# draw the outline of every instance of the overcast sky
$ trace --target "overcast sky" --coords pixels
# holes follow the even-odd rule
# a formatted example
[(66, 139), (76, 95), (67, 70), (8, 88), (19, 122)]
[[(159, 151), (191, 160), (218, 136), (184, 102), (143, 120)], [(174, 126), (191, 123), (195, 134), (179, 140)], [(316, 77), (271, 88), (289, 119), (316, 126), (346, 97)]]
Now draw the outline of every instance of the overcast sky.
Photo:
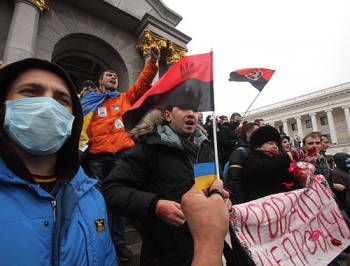
[(213, 49), (214, 67), (214, 82), (216, 115), (225, 115), (230, 116), (232, 112), (244, 113), (260, 92), (248, 83), (228, 81), (230, 72), (238, 69), (258, 67), (277, 70), (252, 106), (250, 110), (344, 83), (350, 82), (350, 0), (296, 0), (292, 1), (278, 0), (219, 0), (215, 1), (203, 0), (162, 0), (166, 6), (184, 18), (176, 28), (192, 38), (188, 46), (188, 55), (207, 53)]

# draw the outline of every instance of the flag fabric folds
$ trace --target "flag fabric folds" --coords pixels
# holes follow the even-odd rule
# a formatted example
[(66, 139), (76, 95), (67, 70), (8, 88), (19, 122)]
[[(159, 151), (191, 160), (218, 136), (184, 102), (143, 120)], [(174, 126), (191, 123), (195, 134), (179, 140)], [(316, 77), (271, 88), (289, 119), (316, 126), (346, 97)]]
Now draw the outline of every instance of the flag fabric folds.
[(212, 52), (208, 53), (184, 57), (177, 62), (162, 76), (160, 80), (137, 101), (123, 116), (124, 125), (126, 131), (130, 131), (138, 123), (148, 110), (152, 109), (158, 106), (175, 106), (184, 109), (190, 109), (196, 111), (214, 111), (213, 83)]
[(216, 169), (215, 162), (208, 162), (206, 163), (202, 163), (194, 164), (194, 171), (196, 190), (199, 191), (210, 187), (213, 182), (215, 181), (216, 177)]
[(263, 68), (248, 68), (246, 69), (242, 69), (231, 72), (230, 75), (229, 81), (248, 82), (257, 89), (261, 92), (272, 76), (276, 70), (272, 70)]

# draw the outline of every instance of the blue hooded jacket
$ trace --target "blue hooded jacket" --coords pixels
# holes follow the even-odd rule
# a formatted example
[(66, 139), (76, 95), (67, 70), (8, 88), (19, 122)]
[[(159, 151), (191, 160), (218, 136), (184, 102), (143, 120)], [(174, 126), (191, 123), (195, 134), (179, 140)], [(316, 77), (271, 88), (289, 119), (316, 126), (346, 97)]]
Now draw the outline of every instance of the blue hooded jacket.
[(94, 186), (97, 180), (88, 178), (84, 173), (81, 168), (76, 175), (70, 182), (61, 184), (55, 198), (38, 186), (23, 180), (17, 176), (7, 168), (2, 159), (0, 160), (0, 265), (59, 265), (63, 266), (82, 265), (93, 265), (97, 266), (110, 265), (117, 265), (115, 252), (108, 227), (108, 220), (106, 208), (102, 195)]
[[(82, 109), (73, 84), (65, 71), (58, 66), (50, 62), (34, 58), (29, 58), (5, 66), (0, 71), (0, 265), (13, 266), (29, 265), (38, 266), (71, 266), (75, 265), (104, 266), (113, 266), (117, 265), (115, 250), (111, 238), (108, 226), (106, 206), (102, 195), (93, 185), (98, 181), (87, 177), (80, 166), (80, 162), (78, 145), (83, 121)], [(34, 68), (52, 72), (65, 82), (71, 95), (73, 114), (75, 118), (73, 123), (71, 135), (57, 153), (57, 157), (55, 165), (55, 174), (57, 178), (54, 185), (56, 189), (50, 194), (37, 184), (32, 174), (23, 160), (23, 158), (5, 132), (3, 126), (5, 110), (4, 101), (13, 81), (23, 72)]]

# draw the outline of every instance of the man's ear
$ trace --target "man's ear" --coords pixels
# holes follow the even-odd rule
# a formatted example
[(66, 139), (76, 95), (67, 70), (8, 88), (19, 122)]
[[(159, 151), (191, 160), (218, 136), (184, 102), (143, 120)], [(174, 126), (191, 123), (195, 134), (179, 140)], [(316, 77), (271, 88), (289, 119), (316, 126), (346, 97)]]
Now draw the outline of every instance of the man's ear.
[(164, 117), (167, 122), (170, 122), (171, 120), (171, 112), (169, 110), (165, 110), (164, 113)]
[(247, 131), (246, 134), (246, 139), (250, 139), (250, 137), (252, 133), (252, 132)]

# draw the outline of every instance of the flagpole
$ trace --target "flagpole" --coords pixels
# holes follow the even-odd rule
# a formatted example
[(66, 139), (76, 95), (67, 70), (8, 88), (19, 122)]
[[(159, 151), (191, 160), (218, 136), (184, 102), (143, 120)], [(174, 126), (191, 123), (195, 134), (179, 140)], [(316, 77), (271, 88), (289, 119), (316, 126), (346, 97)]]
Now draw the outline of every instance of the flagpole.
[(217, 141), (217, 127), (215, 111), (214, 109), (213, 114), (212, 124), (213, 128), (213, 136), (214, 148), (215, 162), (216, 170), (217, 180), (221, 179), (220, 178), (219, 171), (220, 173), (218, 155), (218, 151), (217, 146), (218, 148)]
[(249, 106), (248, 108), (245, 112), (242, 117), (242, 121), (244, 117), (255, 101), (258, 97), (260, 95), (261, 91), (259, 91), (259, 92), (253, 101)]
[[(213, 129), (213, 143), (215, 160), (216, 172), (216, 177), (218, 181), (220, 178), (220, 173), (218, 155), (218, 151), (217, 146), (218, 148), (217, 141), (217, 124), (215, 112), (215, 98), (214, 81), (214, 77), (213, 77), (213, 104), (214, 102), (213, 115), (212, 123)], [(214, 76), (214, 72), (213, 48), (211, 48), (212, 56), (212, 62), (213, 75)]]

